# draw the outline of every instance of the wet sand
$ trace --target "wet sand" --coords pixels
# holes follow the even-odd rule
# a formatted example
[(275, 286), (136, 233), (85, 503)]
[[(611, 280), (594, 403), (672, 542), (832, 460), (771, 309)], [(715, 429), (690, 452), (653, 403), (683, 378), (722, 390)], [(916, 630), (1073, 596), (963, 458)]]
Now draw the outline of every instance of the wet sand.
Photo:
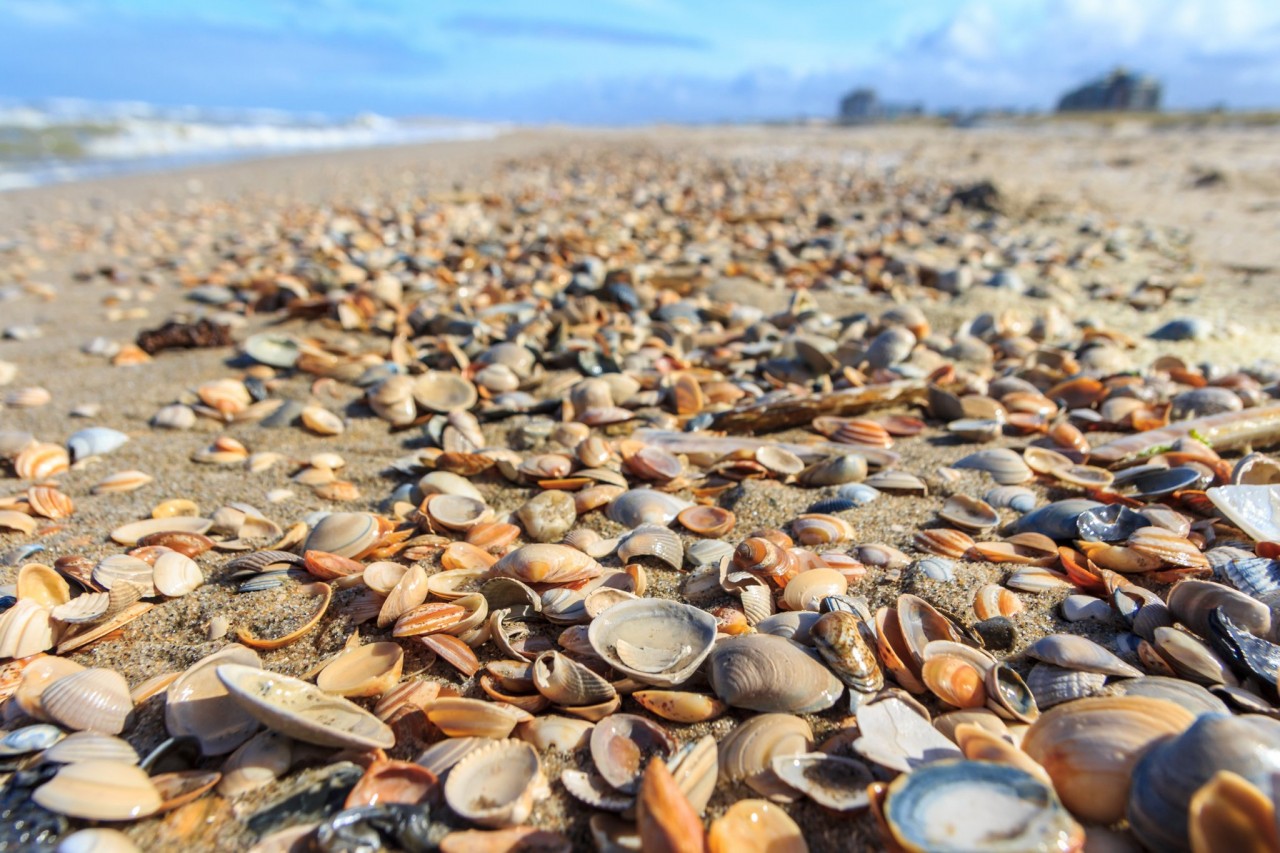
[[(28, 430), (43, 440), (61, 442), (84, 425), (112, 426), (132, 437), (119, 451), (58, 478), (77, 510), (61, 529), (42, 538), (41, 563), (73, 552), (96, 558), (123, 550), (106, 539), (107, 530), (147, 515), (164, 498), (191, 498), (206, 513), (235, 500), (251, 503), (286, 528), (313, 510), (381, 510), (393, 487), (407, 478), (386, 476), (387, 464), (419, 445), (416, 432), (393, 433), (358, 403), (362, 391), (347, 384), (311, 389), (312, 377), (296, 376), (280, 384), (277, 396), (317, 400), (348, 417), (345, 434), (331, 438), (250, 424), (225, 427), (203, 418), (187, 433), (148, 427), (150, 416), (199, 382), (235, 374), (242, 365), (228, 349), (162, 353), (146, 365), (119, 367), (79, 349), (98, 335), (123, 343), (173, 316), (200, 313), (170, 270), (138, 265), (172, 235), (159, 226), (167, 219), (212, 202), (231, 201), (203, 231), (159, 248), (196, 266), (235, 256), (234, 233), (262, 228), (264, 211), (284, 212), (299, 204), (362, 205), (394, 192), (457, 200), (503, 192), (517, 180), (531, 180), (528, 164), (611, 151), (637, 157), (665, 154), (758, 162), (841, 162), (910, 181), (921, 177), (957, 185), (984, 179), (997, 183), (1009, 221), (1063, 240), (1078, 232), (1081, 213), (1134, 235), (1134, 249), (1040, 299), (978, 286), (954, 300), (940, 295), (922, 306), (935, 328), (949, 334), (980, 312), (1034, 315), (1054, 303), (1072, 320), (1094, 317), (1134, 340), (1127, 356), (1135, 368), (1164, 353), (1229, 369), (1275, 358), (1280, 338), (1280, 315), (1271, 296), (1280, 280), (1280, 135), (1269, 130), (1159, 130), (1050, 127), (1026, 130), (850, 129), (654, 129), (624, 132), (526, 131), (493, 141), (304, 156), (0, 194), (0, 286), (27, 290), (0, 305), (0, 327), (39, 326), (42, 338), (0, 341), (0, 359), (19, 365), (13, 386), (40, 385), (52, 392), (52, 403), (39, 409), (0, 409), (0, 429)], [(265, 599), (238, 595), (219, 575), (228, 556), (211, 552), (200, 559), (210, 583), (186, 597), (163, 602), (113, 638), (72, 656), (86, 666), (114, 666), (133, 684), (162, 671), (179, 671), (227, 642), (207, 640), (207, 625), (219, 615), (235, 626), (260, 618)], [(914, 530), (935, 524), (935, 512), (949, 493), (982, 494), (990, 484), (971, 472), (949, 481), (936, 473), (972, 449), (935, 430), (898, 443), (903, 467), (933, 485), (929, 498), (890, 495), (849, 515), (861, 542), (885, 541), (909, 551)], [(247, 846), (242, 819), (300, 784), (297, 775), (233, 803), (217, 798), (127, 829), (145, 848), (183, 844), (193, 850)], [(191, 463), (191, 454), (225, 432), (255, 451), (274, 451), (299, 464), (317, 452), (337, 450), (348, 462), (342, 476), (361, 490), (356, 501), (336, 505), (286, 481), (296, 466), (285, 462), (263, 472)], [(899, 585), (866, 581), (855, 590), (879, 607), (907, 589), (970, 619), (974, 590), (1008, 575), (994, 563), (961, 562), (953, 585), (908, 575)], [(721, 498), (738, 516), (737, 533), (784, 524), (830, 490), (804, 490), (768, 481), (748, 481)], [(788, 807), (814, 850), (875, 849), (877, 833), (869, 817), (836, 818), (805, 801)], [(342, 611), (342, 593), (319, 628), (287, 648), (262, 655), (268, 668), (297, 675), (339, 650), (354, 628)], [(1036, 637), (1055, 630), (1086, 632), (1108, 645), (1120, 625), (1067, 625), (1055, 613), (1060, 594), (1024, 595), (1016, 652)], [(1174, 301), (1140, 312), (1119, 301), (1090, 300), (1086, 284), (1125, 292), (1152, 274), (1196, 281)], [(579, 850), (589, 846), (585, 811), (557, 786), (531, 822), (566, 830)], [(821, 307), (834, 314), (881, 313), (893, 303), (890, 295), (813, 291)], [(155, 698), (141, 706), (127, 737), (144, 755), (164, 738), (162, 702)], [(1207, 319), (1214, 331), (1205, 341), (1154, 342), (1144, 336), (1164, 322), (1183, 315)], [(128, 494), (90, 495), (90, 486), (114, 471), (137, 468), (154, 476), (154, 483)], [(735, 299), (775, 312), (787, 304), (786, 289), (738, 282), (731, 286)], [(513, 510), (530, 495), (494, 479), (478, 483), (497, 510)], [(669, 726), (682, 742), (708, 731), (721, 738), (743, 715), (735, 713), (703, 726)], [(835, 730), (845, 715), (840, 707), (810, 718), (818, 743)], [(679, 574), (655, 568), (649, 594), (677, 597)], [(343, 333), (312, 320), (279, 324), (284, 331), (337, 338)], [(275, 316), (251, 316), (234, 334), (237, 340), (280, 323)], [(718, 814), (749, 791), (720, 786), (708, 815)], [(474, 694), (476, 688), (439, 662), (426, 673)], [(493, 444), (507, 443), (520, 417), (485, 427)], [(579, 522), (615, 536), (622, 528), (594, 512)], [(96, 418), (68, 418), (68, 411), (87, 402), (103, 405)], [(265, 495), (280, 486), (292, 488), (293, 499), (272, 505)], [(26, 540), (15, 534), (0, 534), (0, 554)], [(0, 491), (16, 493), (26, 486), (8, 473)], [(107, 237), (76, 245), (86, 225)], [(554, 779), (566, 758), (551, 757), (547, 774)], [(0, 583), (12, 582), (17, 567), (0, 567)], [(366, 624), (358, 630), (365, 639), (383, 633)], [(1000, 444), (1023, 448), (1027, 439), (1001, 439)], [(1042, 499), (1061, 494), (1036, 484)], [(803, 440), (808, 430), (778, 436)]]

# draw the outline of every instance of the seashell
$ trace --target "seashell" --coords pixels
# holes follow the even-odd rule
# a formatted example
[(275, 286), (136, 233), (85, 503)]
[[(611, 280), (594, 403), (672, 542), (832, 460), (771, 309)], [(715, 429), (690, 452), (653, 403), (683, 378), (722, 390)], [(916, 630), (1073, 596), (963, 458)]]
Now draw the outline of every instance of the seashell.
[(14, 472), (20, 479), (42, 481), (67, 471), (70, 465), (70, 458), (68, 453), (63, 447), (53, 444), (36, 442), (28, 445), (13, 458)]
[(482, 500), (456, 495), (437, 494), (429, 497), (424, 501), (425, 512), (433, 523), (448, 530), (465, 532), (493, 518), (493, 512)]
[(633, 455), (624, 458), (624, 467), (641, 479), (656, 481), (667, 481), (673, 479), (683, 473), (683, 466), (678, 457), (659, 447), (647, 445), (639, 448)]
[(631, 698), (647, 710), (664, 719), (682, 723), (704, 722), (717, 718), (727, 711), (728, 706), (712, 696), (682, 691), (658, 690), (640, 690), (631, 694)]
[(261, 731), (249, 739), (232, 753), (222, 765), (222, 777), (218, 784), (218, 793), (224, 796), (233, 797), (259, 789), (274, 782), (288, 771), (294, 759), (293, 741), (276, 731)]
[(473, 500), (483, 502), (483, 496), (468, 479), (457, 474), (446, 471), (437, 470), (429, 473), (420, 479), (417, 484), (418, 490), (425, 496), (440, 494), (453, 495), (469, 498)]
[(922, 551), (943, 557), (960, 558), (967, 556), (975, 544), (973, 538), (961, 531), (948, 528), (920, 529), (913, 536), (913, 544)]
[[(407, 570), (387, 595), (379, 610), (377, 624), (379, 628), (385, 628), (396, 623), (401, 617), (417, 608), (425, 602), (428, 594), (429, 580), (424, 570), (417, 564)], [(365, 570), (366, 582), (368, 578), (368, 569)]]
[(802, 853), (808, 849), (799, 826), (779, 807), (764, 800), (747, 799), (738, 801), (711, 824), (708, 836), (707, 849), (710, 853), (735, 853), (735, 851), (766, 850), (776, 853)]
[(433, 798), (439, 787), (439, 778), (426, 768), (412, 762), (383, 760), (372, 763), (345, 799), (343, 807), (347, 809), (384, 803), (395, 803), (411, 805), (422, 804)]
[(795, 539), (802, 545), (809, 546), (842, 544), (854, 538), (855, 533), (851, 525), (843, 519), (833, 515), (813, 514), (802, 514), (792, 521), (791, 525)]
[(26, 513), (13, 510), (0, 510), (0, 530), (10, 530), (29, 535), (34, 534), (37, 526), (37, 520)]
[(1024, 487), (1015, 485), (1013, 486), (998, 486), (988, 491), (983, 497), (986, 502), (996, 508), (1008, 508), (1020, 513), (1026, 513), (1034, 509), (1037, 499), (1034, 492)]
[(250, 666), (261, 666), (257, 653), (243, 646), (232, 644), (202, 659), (191, 666), (171, 684), (166, 692), (165, 709), (165, 727), (171, 736), (197, 738), (203, 755), (219, 755), (231, 752), (247, 740), (259, 726), (257, 720), (248, 715), (231, 697), (216, 674), (216, 668), (223, 663), (235, 663)]
[(392, 635), (398, 637), (410, 637), (450, 630), (461, 623), (468, 615), (466, 608), (456, 603), (448, 602), (426, 602), (406, 611), (396, 620)]
[(1013, 616), (1023, 611), (1021, 600), (1013, 592), (996, 584), (987, 584), (980, 588), (974, 598), (974, 610), (979, 619), (983, 620), (997, 616)]
[(987, 699), (982, 672), (969, 661), (952, 655), (939, 655), (925, 661), (922, 668), (922, 681), (937, 697), (950, 706), (961, 708), (975, 708), (985, 706)]
[(375, 717), (347, 700), (327, 695), (318, 688), (303, 681), (242, 664), (222, 663), (214, 670), (231, 698), (239, 707), (270, 729), (308, 743), (331, 747), (360, 749), (389, 748), (395, 744), (395, 737), (390, 728)]
[(1048, 475), (1057, 477), (1061, 471), (1069, 468), (1075, 464), (1073, 459), (1064, 454), (1052, 449), (1033, 445), (1026, 448), (1023, 453), (1023, 459), (1027, 467), (1036, 473)]
[(140, 759), (137, 753), (129, 743), (120, 738), (91, 731), (78, 731), (63, 738), (46, 750), (41, 757), (42, 761), (64, 764), (92, 761), (109, 761), (132, 765), (138, 764)]
[(806, 468), (800, 457), (784, 448), (773, 445), (765, 445), (758, 448), (755, 452), (754, 457), (757, 462), (770, 472), (783, 478), (799, 474)]
[(801, 572), (793, 577), (787, 584), (782, 597), (783, 603), (792, 610), (803, 610), (818, 611), (821, 600), (832, 595), (843, 595), (847, 589), (848, 581), (845, 575), (834, 569), (817, 568)]
[(642, 488), (625, 491), (608, 503), (607, 514), (610, 519), (630, 529), (634, 529), (644, 524), (651, 524), (663, 526), (669, 525), (681, 511), (694, 505), (689, 502), (664, 492)]
[(1192, 851), (1211, 851), (1216, 843), (1225, 842), (1234, 846), (1247, 846), (1256, 839), (1266, 849), (1280, 848), (1280, 835), (1276, 830), (1274, 804), (1256, 786), (1238, 774), (1222, 769), (1202, 786), (1191, 799), (1188, 810), (1188, 834)]
[(642, 683), (663, 687), (675, 686), (689, 679), (711, 650), (716, 634), (715, 617), (695, 607), (664, 599), (637, 599), (619, 603), (607, 609), (591, 622), (587, 637), (596, 654), (616, 670)]
[(1102, 505), (1095, 501), (1077, 498), (1057, 501), (1036, 509), (1017, 520), (1011, 527), (1010, 533), (1036, 532), (1056, 541), (1075, 539), (1079, 533), (1077, 523), (1081, 514)]
[(304, 596), (314, 598), (317, 602), (313, 615), (299, 627), (277, 638), (259, 638), (243, 627), (237, 629), (236, 636), (239, 642), (252, 648), (264, 650), (276, 650), (290, 644), (315, 628), (326, 612), (333, 596), (333, 588), (324, 582), (302, 585), (297, 591)]
[(429, 411), (440, 413), (447, 413), (457, 410), (469, 410), (478, 402), (478, 393), (474, 385), (461, 375), (439, 371), (429, 371), (415, 378), (413, 383), (412, 396), (419, 406)]
[(1209, 637), (1209, 616), (1216, 608), (1221, 608), (1226, 616), (1243, 629), (1260, 637), (1269, 637), (1272, 625), (1271, 611), (1265, 604), (1243, 593), (1213, 582), (1198, 580), (1185, 580), (1173, 585), (1167, 596), (1167, 605), (1174, 618), (1202, 637)]
[[(31, 797), (38, 805), (55, 813), (86, 820), (103, 821), (133, 820), (151, 815), (160, 809), (162, 802), (160, 795), (144, 771), (132, 765), (109, 761), (89, 761), (64, 765), (51, 780), (35, 789)], [(111, 780), (111, 785), (104, 785), (102, 780)]]
[(1132, 533), (1128, 541), (1128, 546), (1137, 552), (1160, 559), (1165, 565), (1182, 566), (1196, 568), (1208, 568), (1209, 564), (1207, 559), (1195, 544), (1187, 539), (1161, 527), (1142, 527)]
[(862, 704), (857, 710), (857, 722), (860, 736), (853, 744), (855, 751), (868, 760), (885, 767), (905, 773), (911, 773), (924, 764), (964, 757), (956, 745), (931, 725), (921, 709), (891, 693), (884, 698)]
[(152, 416), (150, 423), (153, 427), (162, 429), (185, 430), (191, 429), (196, 424), (196, 413), (190, 406), (174, 403), (163, 407)]
[(495, 827), (512, 826), (522, 823), (529, 817), (536, 802), (549, 796), (550, 792), (537, 752), (529, 744), (515, 740), (500, 740), (468, 754), (453, 767), (444, 785), (444, 796), (450, 808), (461, 817), (484, 826)]
[(1138, 837), (1153, 849), (1189, 851), (1189, 807), (1198, 790), (1223, 771), (1234, 773), (1256, 786), (1265, 786), (1269, 791), (1276, 768), (1277, 746), (1280, 742), (1280, 723), (1257, 714), (1238, 717), (1206, 713), (1180, 732), (1155, 744), (1137, 761), (1133, 771), (1126, 814)]
[(976, 531), (988, 529), (1000, 523), (999, 515), (992, 506), (981, 500), (962, 495), (955, 495), (948, 499), (938, 514), (943, 520), (965, 530)]
[(110, 535), (112, 540), (122, 545), (131, 546), (138, 544), (140, 540), (153, 534), (165, 532), (178, 532), (204, 534), (208, 532), (212, 526), (212, 520), (206, 518), (181, 516), (183, 517), (151, 518), (125, 524), (112, 530)]
[(782, 782), (801, 792), (823, 807), (839, 812), (856, 811), (869, 805), (866, 788), (874, 780), (870, 770), (861, 762), (820, 752), (790, 756), (781, 756), (773, 760), (772, 769)]
[(602, 677), (579, 663), (553, 650), (541, 654), (534, 660), (532, 674), (533, 686), (545, 697), (553, 703), (564, 706), (594, 705), (610, 700), (616, 693), (612, 685)]
[(809, 635), (816, 649), (838, 678), (853, 690), (863, 694), (874, 694), (884, 686), (884, 679), (875, 655), (863, 636), (859, 618), (848, 612), (835, 611), (826, 613), (819, 618), (810, 630)]
[(1045, 712), (1027, 731), (1022, 742), (1022, 749), (1046, 770), (1062, 803), (1076, 816), (1089, 822), (1110, 823), (1122, 818), (1134, 768), (1143, 752), (1162, 736), (1182, 732), (1193, 722), (1194, 716), (1183, 708), (1165, 700), (1136, 696), (1087, 698), (1057, 706)]
[[(931, 764), (898, 778), (890, 785), (883, 806), (884, 821), (901, 849), (947, 851), (967, 849), (1011, 853), (1028, 850), (1083, 850), (1086, 830), (1069, 815), (1051, 787), (1044, 781), (1020, 768), (990, 762), (969, 760)], [(975, 811), (964, 803), (980, 802), (988, 805)]]
[(553, 750), (564, 752), (572, 752), (585, 742), (587, 734), (592, 730), (594, 725), (584, 720), (555, 715), (544, 715), (516, 725), (516, 734), (519, 738), (531, 744), (540, 751)]
[(840, 486), (837, 492), (837, 498), (851, 501), (857, 506), (866, 506), (880, 497), (880, 492), (874, 487), (865, 483), (850, 483)]
[(142, 560), (125, 554), (114, 554), (105, 558), (94, 567), (92, 577), (94, 584), (99, 588), (109, 591), (118, 587), (122, 589), (132, 587), (139, 590), (140, 597), (154, 597), (157, 593), (154, 584), (154, 567)]
[(752, 537), (744, 540), (735, 550), (732, 559), (734, 567), (766, 582), (776, 589), (785, 589), (786, 585), (799, 573), (800, 567), (795, 557), (786, 549), (765, 538), (759, 537)]
[[(23, 727), (6, 733), (0, 739), (0, 756), (8, 757), (50, 750), (68, 735), (56, 726), (45, 724), (37, 724)], [(43, 758), (48, 759), (47, 755)]]
[[(658, 850), (705, 849), (702, 843), (702, 823), (697, 811), (687, 798), (663, 761), (652, 757), (645, 771), (637, 800), (637, 827), (642, 849)], [(697, 839), (691, 848), (691, 839)]]
[(1230, 521), (1257, 541), (1280, 541), (1280, 486), (1268, 485), (1232, 485), (1206, 489), (1206, 495), (1216, 508)]
[(33, 486), (27, 490), (27, 500), (31, 511), (34, 515), (54, 520), (70, 517), (74, 512), (74, 503), (66, 494), (51, 486)]
[(593, 808), (608, 812), (623, 813), (633, 808), (635, 804), (635, 797), (622, 794), (611, 788), (598, 774), (573, 770), (565, 770), (561, 772), (560, 780), (566, 791), (576, 799)]
[(4, 405), (13, 408), (37, 408), (48, 404), (52, 400), (52, 396), (47, 389), (37, 386), (18, 388), (6, 393), (3, 398)]
[(773, 769), (774, 760), (808, 753), (813, 747), (813, 736), (811, 728), (803, 719), (789, 714), (771, 713), (749, 718), (733, 730), (721, 741), (719, 751), (719, 775), (732, 782), (746, 784), (761, 795), (790, 799), (795, 795), (787, 786), (781, 783)]
[(681, 511), (677, 516), (679, 523), (692, 532), (701, 536), (718, 537), (726, 535), (732, 531), (736, 520), (734, 513), (729, 510), (715, 506), (693, 506)]
[(76, 432), (67, 440), (67, 446), (73, 461), (78, 461), (87, 457), (107, 454), (119, 448), (129, 440), (128, 436), (116, 430), (103, 427), (89, 427)]
[(565, 583), (597, 577), (603, 572), (600, 565), (580, 551), (563, 545), (540, 543), (521, 547), (503, 557), (489, 569), (486, 576), (490, 578), (509, 577), (529, 583)]
[(667, 528), (644, 523), (632, 531), (621, 543), (617, 552), (619, 559), (626, 563), (630, 563), (640, 556), (651, 556), (678, 570), (682, 566), (684, 558), (684, 549), (679, 537)]
[(303, 546), (303, 551), (315, 551), (333, 554), (341, 557), (354, 558), (360, 556), (371, 548), (380, 535), (376, 517), (367, 513), (330, 513), (314, 525)]
[(714, 693), (732, 707), (767, 712), (812, 713), (831, 707), (843, 692), (843, 684), (799, 646), (787, 640), (767, 635), (744, 635), (723, 640), (716, 644), (709, 657), (708, 678)]
[(1026, 723), (1034, 722), (1039, 716), (1039, 708), (1033, 692), (1017, 672), (1002, 663), (998, 663), (987, 670), (984, 679), (984, 685), (987, 696), (987, 708), (1004, 718)]
[(927, 485), (919, 477), (904, 471), (892, 470), (878, 472), (870, 476), (862, 484), (882, 492), (922, 495), (927, 494)]
[(646, 762), (655, 756), (664, 761), (671, 757), (676, 749), (676, 742), (662, 727), (645, 718), (630, 714), (614, 714), (599, 721), (592, 730), (590, 738), (590, 751), (595, 768), (610, 786), (624, 794), (635, 794)]
[(152, 578), (155, 588), (160, 594), (170, 598), (179, 597), (193, 591), (203, 584), (204, 577), (196, 562), (184, 554), (177, 551), (168, 551), (157, 558), (153, 567)]
[(196, 769), (163, 773), (150, 777), (162, 800), (161, 812), (165, 812), (173, 810), (192, 802), (212, 790), (222, 779), (222, 774), (218, 772), (197, 770)]
[(58, 621), (69, 624), (76, 624), (96, 621), (107, 615), (110, 609), (111, 597), (107, 592), (83, 594), (72, 599), (66, 603), (52, 608), (49, 615)]
[(769, 588), (759, 581), (741, 586), (739, 592), (742, 608), (746, 621), (751, 626), (756, 626), (774, 614), (774, 601), (772, 593)]
[(70, 588), (66, 581), (52, 568), (46, 565), (37, 563), (30, 563), (23, 566), (18, 573), (15, 586), (16, 595), (19, 600), (32, 602), (42, 608), (50, 610), (68, 602), (70, 598)]
[(133, 704), (127, 683), (119, 673), (112, 669), (90, 668), (64, 676), (49, 684), (40, 695), (40, 705), (45, 714), (54, 722), (76, 731), (92, 730), (106, 734), (120, 734), (132, 718)]
[(300, 345), (297, 340), (287, 335), (271, 332), (263, 332), (249, 336), (243, 341), (240, 347), (245, 354), (259, 363), (284, 370), (292, 369), (299, 361)]
[(1171, 675), (1175, 674), (1190, 681), (1206, 685), (1223, 684), (1233, 685), (1237, 682), (1225, 662), (1198, 639), (1183, 631), (1170, 627), (1156, 627), (1151, 633), (1150, 648), (1158, 655), (1159, 661), (1143, 657), (1143, 648), (1139, 647), (1139, 655), (1149, 670), (1153, 664)]
[(537, 542), (549, 543), (558, 541), (571, 529), (577, 518), (576, 506), (572, 496), (562, 491), (552, 490), (539, 493), (519, 508), (516, 512), (516, 516), (530, 537)]
[(404, 655), (400, 646), (392, 642), (380, 642), (357, 647), (342, 653), (329, 662), (318, 674), (315, 684), (324, 692), (344, 697), (364, 697), (379, 696), (385, 693), (399, 681), (402, 672)]
[(496, 739), (507, 738), (517, 724), (533, 719), (532, 715), (509, 705), (478, 700), (450, 697), (437, 700), (427, 710), (428, 719), (449, 737), (483, 737)]
[(1142, 673), (1099, 645), (1084, 637), (1065, 634), (1051, 634), (1037, 640), (1026, 649), (1027, 654), (1040, 661), (1069, 669), (1100, 673), (1113, 676), (1131, 678), (1140, 677)]
[(1032, 479), (1034, 473), (1024, 460), (1015, 452), (1006, 448), (992, 448), (979, 451), (964, 457), (951, 466), (958, 469), (972, 469), (986, 472), (1000, 485), (1016, 485)]
[(717, 565), (734, 553), (734, 546), (722, 540), (713, 539), (692, 542), (685, 551), (685, 557), (687, 565), (693, 568), (702, 566)]

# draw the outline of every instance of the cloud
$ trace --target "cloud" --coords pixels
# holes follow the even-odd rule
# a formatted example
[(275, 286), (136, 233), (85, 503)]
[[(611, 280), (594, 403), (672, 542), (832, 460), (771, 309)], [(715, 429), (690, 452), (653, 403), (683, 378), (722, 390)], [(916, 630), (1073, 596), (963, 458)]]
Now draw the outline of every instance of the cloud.
[(543, 19), (502, 16), (462, 15), (443, 22), (446, 28), (489, 37), (516, 37), (549, 40), (582, 41), (629, 47), (647, 47), (704, 50), (711, 46), (711, 41), (700, 37), (636, 29), (632, 28)]

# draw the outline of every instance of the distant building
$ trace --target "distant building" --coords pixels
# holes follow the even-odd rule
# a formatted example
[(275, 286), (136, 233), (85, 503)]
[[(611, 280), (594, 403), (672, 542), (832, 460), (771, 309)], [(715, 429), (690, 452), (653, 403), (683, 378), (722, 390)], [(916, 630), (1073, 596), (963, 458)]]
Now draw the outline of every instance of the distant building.
[(1152, 78), (1140, 75), (1119, 67), (1105, 77), (1089, 83), (1062, 96), (1057, 107), (1058, 112), (1085, 111), (1158, 111), (1160, 106), (1161, 88), (1159, 82)]
[(923, 112), (922, 106), (884, 103), (879, 99), (874, 89), (864, 87), (853, 90), (840, 101), (838, 119), (842, 124), (862, 124), (908, 116), (920, 116)]

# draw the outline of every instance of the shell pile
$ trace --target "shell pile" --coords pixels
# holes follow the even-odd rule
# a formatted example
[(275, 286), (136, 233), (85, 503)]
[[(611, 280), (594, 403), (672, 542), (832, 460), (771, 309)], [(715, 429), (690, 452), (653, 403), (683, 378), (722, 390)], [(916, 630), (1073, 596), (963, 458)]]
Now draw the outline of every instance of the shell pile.
[[(599, 149), (516, 161), (481, 193), (426, 191), (412, 182), (385, 197), (275, 211), (207, 201), (20, 235), (0, 256), (13, 276), (55, 250), (82, 263), (76, 298), (102, 297), (110, 332), (168, 305), (175, 323), (217, 323), (238, 342), (236, 353), (170, 352), (95, 336), (43, 387), (17, 347), (0, 427), (0, 690), (5, 849), (322, 849), (797, 851), (811, 849), (1074, 851), (1123, 843), (1155, 850), (1277, 849), (1274, 798), (1280, 763), (1280, 462), (1260, 452), (1280, 443), (1275, 366), (1216, 368), (1169, 354), (1139, 362), (1131, 335), (1057, 306), (1111, 299), (1102, 315), (1193, 300), (1199, 281), (1186, 250), (1168, 234), (1104, 227), (1087, 215), (1019, 220), (973, 206), (964, 189), (830, 161)], [(1036, 293), (983, 314), (971, 293)], [(1130, 291), (1116, 290), (1136, 266), (1154, 270)]]

